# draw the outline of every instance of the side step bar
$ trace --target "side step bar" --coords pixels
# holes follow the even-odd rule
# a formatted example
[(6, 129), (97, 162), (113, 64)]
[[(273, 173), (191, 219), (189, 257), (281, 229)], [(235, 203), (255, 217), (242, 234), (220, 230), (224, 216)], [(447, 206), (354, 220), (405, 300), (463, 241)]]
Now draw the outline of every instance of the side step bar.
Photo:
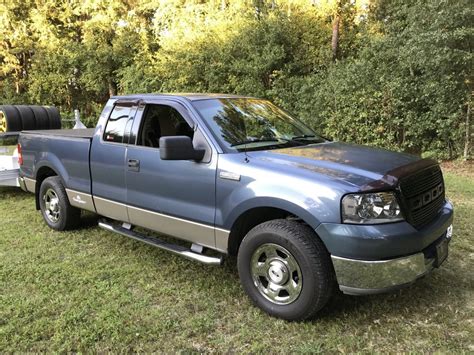
[(127, 229), (122, 227), (110, 224), (104, 221), (99, 221), (98, 226), (103, 229), (119, 234), (150, 245), (173, 253), (195, 261), (210, 265), (221, 265), (223, 262), (223, 256), (218, 257), (208, 256), (194, 252), (191, 250), (182, 246), (171, 244), (163, 241), (157, 238), (153, 238)]

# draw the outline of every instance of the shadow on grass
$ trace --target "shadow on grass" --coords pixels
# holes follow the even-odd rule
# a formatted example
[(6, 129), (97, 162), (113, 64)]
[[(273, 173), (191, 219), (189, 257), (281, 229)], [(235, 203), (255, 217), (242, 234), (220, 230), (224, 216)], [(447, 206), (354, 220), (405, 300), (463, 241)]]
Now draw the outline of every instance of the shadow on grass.
[(81, 222), (79, 226), (74, 230), (80, 231), (90, 229), (97, 226), (98, 225), (99, 217), (98, 215), (91, 212), (83, 211), (82, 210), (81, 218)]
[[(454, 259), (446, 264), (411, 285), (404, 287), (399, 290), (381, 294), (362, 296), (353, 296), (345, 295), (337, 289), (328, 303), (314, 319), (308, 321), (308, 323), (315, 323), (328, 320), (353, 318), (364, 325), (370, 325), (377, 319), (404, 317), (415, 319), (417, 315), (425, 314), (429, 310), (434, 312), (450, 304), (450, 299), (455, 298), (457, 302), (464, 302), (466, 297), (464, 291), (470, 287), (467, 280), (462, 277), (466, 270)], [(185, 261), (193, 271), (193, 280), (188, 281), (198, 287), (204, 283), (211, 273), (216, 273), (216, 278), (240, 284), (237, 268), (237, 258), (233, 256), (225, 258), (224, 264), (220, 268), (199, 264), (192, 261)], [(217, 302), (226, 300), (227, 296), (218, 289), (208, 289), (208, 296)], [(239, 287), (241, 295), (236, 297), (246, 297), (243, 289)], [(159, 258), (163, 261), (163, 255), (160, 251)], [(178, 256), (169, 256), (173, 258), (181, 258)]]
[[(459, 302), (463, 303), (465, 299), (465, 290), (470, 287), (462, 277), (462, 268), (452, 260), (448, 269), (457, 269), (456, 272), (448, 271), (445, 265), (439, 269), (435, 269), (432, 273), (418, 280), (413, 284), (391, 292), (381, 294), (362, 296), (353, 296), (345, 295), (337, 289), (328, 303), (318, 314), (315, 318), (307, 321), (307, 323), (317, 323), (323, 321), (344, 320), (353, 319), (365, 326), (373, 324), (377, 320), (403, 317), (414, 321), (427, 312), (437, 312), (450, 304), (450, 300), (453, 296)], [(231, 282), (239, 283), (239, 279), (235, 257), (228, 257), (221, 268), (212, 270), (206, 266), (193, 268), (194, 281), (197, 286), (205, 282), (210, 272), (220, 273), (218, 278), (225, 279)], [(226, 297), (217, 291), (208, 290), (210, 298), (225, 301)], [(247, 297), (240, 286), (241, 297)], [(268, 316), (262, 311), (262, 315)]]
[[(8, 187), (0, 186), (0, 203), (3, 199), (8, 200), (13, 199), (17, 201), (20, 200), (24, 200), (31, 199), (31, 207), (35, 209), (34, 194), (26, 192), (17, 187)], [(98, 215), (85, 211), (83, 211), (81, 215), (81, 221), (80, 225), (76, 230), (82, 230), (97, 226), (98, 220)]]
[(369, 317), (364, 317), (366, 322), (372, 323), (374, 319), (388, 318), (426, 313), (429, 310), (436, 312), (452, 304), (451, 300), (462, 303), (465, 301), (465, 289), (470, 287), (461, 276), (461, 270), (454, 273), (449, 273), (441, 267), (441, 269), (435, 270), (430, 274), (410, 285), (402, 288), (399, 290), (381, 294), (361, 296), (352, 296), (346, 295), (337, 290), (330, 301), (312, 322), (327, 319), (342, 318), (346, 316), (353, 316), (356, 314), (369, 314)]
[[(399, 290), (374, 295), (358, 296), (344, 295), (337, 287), (332, 297), (328, 303), (318, 314), (314, 319), (308, 321), (309, 324), (327, 320), (354, 318), (364, 325), (371, 324), (378, 319), (404, 317), (416, 319), (420, 315), (429, 312), (438, 312), (452, 304), (451, 300), (455, 299), (457, 304), (467, 302), (465, 291), (471, 287), (469, 281), (462, 277), (465, 270), (454, 258), (440, 268), (433, 270), (430, 274)], [(221, 272), (227, 278), (239, 283), (235, 257), (228, 257), (224, 264)], [(207, 273), (205, 269), (196, 274), (196, 279), (205, 278)], [(221, 297), (217, 293), (216, 298)], [(245, 292), (241, 291), (243, 297)]]
[(33, 196), (33, 194), (28, 194), (30, 193), (25, 192), (18, 187), (0, 186), (0, 197), (6, 197), (2, 195), (6, 195), (11, 196), (17, 195), (28, 196)]

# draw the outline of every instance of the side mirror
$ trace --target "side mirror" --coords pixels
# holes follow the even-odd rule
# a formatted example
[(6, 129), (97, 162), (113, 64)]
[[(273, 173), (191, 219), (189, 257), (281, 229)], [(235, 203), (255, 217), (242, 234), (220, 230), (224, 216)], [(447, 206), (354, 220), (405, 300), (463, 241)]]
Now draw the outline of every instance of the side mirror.
[(206, 150), (200, 149), (194, 149), (191, 138), (187, 136), (164, 136), (159, 139), (159, 143), (160, 157), (163, 160), (194, 160), (199, 161), (203, 159)]

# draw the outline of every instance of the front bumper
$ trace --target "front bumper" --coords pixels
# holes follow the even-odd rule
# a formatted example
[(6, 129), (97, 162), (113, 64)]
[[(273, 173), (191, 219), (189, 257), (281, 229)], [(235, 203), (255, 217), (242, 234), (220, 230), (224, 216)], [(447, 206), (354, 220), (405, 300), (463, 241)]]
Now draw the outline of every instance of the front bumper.
[(322, 240), (330, 254), (349, 259), (366, 260), (374, 261), (379, 260), (386, 260), (419, 253), (440, 238), (447, 229), (453, 222), (453, 208), (450, 202), (447, 201), (441, 209), (437, 218), (421, 229), (417, 229), (405, 221), (393, 223), (366, 225), (360, 225), (336, 223), (322, 223), (316, 228), (315, 232)]
[[(385, 260), (358, 260), (335, 256), (331, 256), (340, 290), (346, 294), (359, 295), (380, 293), (390, 291), (412, 283), (421, 277), (425, 275), (441, 264), (447, 255), (448, 246), (452, 233), (452, 226), (449, 226), (445, 233), (431, 245), (421, 252), (411, 255), (403, 257)], [(439, 255), (439, 250), (441, 246), (445, 249), (443, 255)]]

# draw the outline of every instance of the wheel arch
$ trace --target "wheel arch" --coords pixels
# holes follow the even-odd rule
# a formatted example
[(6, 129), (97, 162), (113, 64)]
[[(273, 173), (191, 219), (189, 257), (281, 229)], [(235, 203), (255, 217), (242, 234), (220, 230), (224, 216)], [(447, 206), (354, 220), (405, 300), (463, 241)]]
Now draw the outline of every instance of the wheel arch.
[(302, 208), (285, 201), (274, 200), (272, 199), (263, 204), (255, 205), (242, 209), (237, 213), (229, 224), (231, 225), (227, 249), (229, 255), (237, 255), (238, 250), (242, 241), (245, 236), (251, 229), (259, 224), (276, 219), (291, 219), (298, 220), (315, 230), (320, 223), (318, 219)]
[(44, 165), (39, 168), (38, 169), (36, 175), (35, 195), (35, 199), (36, 209), (39, 210), (40, 208), (40, 201), (39, 203), (40, 197), (40, 189), (41, 185), (46, 178), (54, 176), (59, 176), (59, 175), (56, 170), (48, 165)]

